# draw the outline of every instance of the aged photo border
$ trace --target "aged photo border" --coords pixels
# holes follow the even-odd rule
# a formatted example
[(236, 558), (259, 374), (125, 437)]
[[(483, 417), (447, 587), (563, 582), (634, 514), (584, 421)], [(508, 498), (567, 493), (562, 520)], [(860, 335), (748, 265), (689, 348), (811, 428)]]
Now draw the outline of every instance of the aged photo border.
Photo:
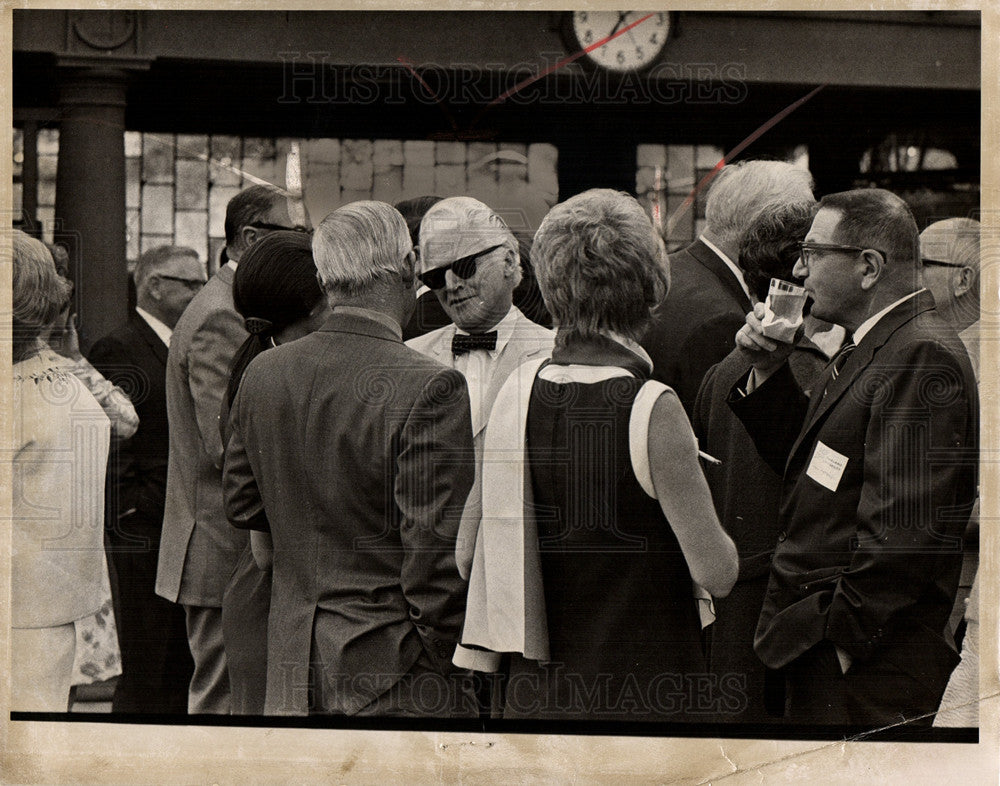
[[(456, 781), (561, 780), (701, 783), (758, 781), (762, 778), (838, 780), (837, 771), (852, 779), (928, 782), (943, 775), (956, 782), (996, 779), (1000, 741), (1000, 702), (997, 667), (1000, 533), (989, 525), (982, 527), (980, 568), (983, 572), (980, 728), (976, 744), (966, 730), (940, 730), (934, 741), (908, 744), (917, 735), (902, 728), (846, 740), (806, 729), (775, 728), (771, 739), (739, 739), (739, 728), (672, 727), (668, 724), (638, 724), (627, 730), (612, 724), (586, 724), (565, 735), (551, 722), (517, 724), (516, 729), (450, 722), (381, 720), (365, 725), (347, 720), (199, 718), (196, 722), (133, 723), (110, 716), (89, 715), (71, 719), (9, 720), (10, 688), (3, 679), (0, 693), (4, 717), (0, 730), (0, 781), (23, 783), (46, 782), (126, 783), (145, 782), (345, 782), (387, 780), (420, 783)], [(1000, 10), (988, 2), (883, 2), (879, 10), (980, 10), (982, 14), (982, 169), (981, 210), (986, 249), (995, 255), (1000, 247), (1000, 111)], [(981, 479), (982, 521), (994, 523), (1000, 515), (996, 499), (997, 375), (989, 372), (982, 379)], [(984, 325), (983, 369), (997, 369), (1000, 302), (1000, 264), (983, 264), (983, 314), (994, 316), (994, 325)], [(236, 13), (253, 8), (280, 10), (401, 9), (399, 3), (238, 3), (232, 0), (213, 4)], [(8, 65), (3, 83), (3, 112), (11, 112), (10, 52), (12, 8), (78, 8), (95, 3), (4, 3), (0, 28)], [(9, 663), (9, 562), (0, 559), (2, 656)], [(860, 10), (858, 2), (799, 2), (767, 3), (767, 10)], [(0, 311), (10, 314), (9, 239), (1, 241)], [(668, 10), (748, 10), (749, 2), (685, 2)], [(614, 7), (610, 2), (506, 4), (502, 8), (534, 10), (591, 6)], [(10, 380), (5, 375), (0, 398), (0, 425), (10, 433)], [(4, 462), (0, 484), (5, 518), (9, 520), (11, 479), (9, 462)], [(10, 137), (6, 137), (0, 158), (0, 178), (10, 178)], [(192, 10), (201, 6), (193, 2), (158, 3), (158, 9)], [(453, 10), (466, 5), (423, 3), (406, 8)], [(10, 552), (10, 527), (0, 528), (0, 553)], [(99, 7), (142, 8), (141, 3), (112, 1)], [(5, 189), (0, 208), (10, 210), (10, 193)], [(10, 366), (9, 342), (2, 342), (5, 365)]]

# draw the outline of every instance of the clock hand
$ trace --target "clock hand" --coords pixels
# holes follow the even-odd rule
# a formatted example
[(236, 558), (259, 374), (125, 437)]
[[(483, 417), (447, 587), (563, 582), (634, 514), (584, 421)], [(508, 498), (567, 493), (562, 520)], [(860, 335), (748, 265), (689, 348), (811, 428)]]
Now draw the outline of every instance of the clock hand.
[(624, 22), (626, 17), (629, 12), (619, 12), (619, 17), (616, 23), (608, 35), (608, 38), (613, 37), (617, 32), (620, 27)]

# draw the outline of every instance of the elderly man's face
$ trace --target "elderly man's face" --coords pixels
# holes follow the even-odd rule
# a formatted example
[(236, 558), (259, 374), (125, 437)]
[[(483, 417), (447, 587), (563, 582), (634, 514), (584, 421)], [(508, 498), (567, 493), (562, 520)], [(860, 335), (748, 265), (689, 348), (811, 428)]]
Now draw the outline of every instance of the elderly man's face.
[(504, 317), (511, 307), (515, 276), (516, 257), (512, 250), (504, 245), (491, 250), (487, 249), (474, 256), (476, 273), (465, 279), (450, 268), (445, 273), (445, 286), (436, 293), (445, 311), (458, 327), (469, 332), (484, 332), (490, 330)]
[[(803, 280), (802, 284), (812, 299), (811, 314), (819, 319), (853, 328), (856, 315), (864, 310), (865, 296), (861, 284), (864, 268), (864, 259), (858, 251), (843, 249), (818, 249), (811, 252), (808, 266), (801, 257), (793, 268), (792, 275)], [(805, 238), (805, 243), (829, 246), (845, 245), (838, 237), (837, 232), (841, 217), (839, 211), (824, 208), (818, 212)]]

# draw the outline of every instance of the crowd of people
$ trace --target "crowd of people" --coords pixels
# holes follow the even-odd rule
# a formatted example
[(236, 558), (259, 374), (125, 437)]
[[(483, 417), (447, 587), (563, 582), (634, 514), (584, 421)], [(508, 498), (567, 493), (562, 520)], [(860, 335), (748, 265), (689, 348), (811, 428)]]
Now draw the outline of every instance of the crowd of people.
[[(879, 188), (814, 197), (809, 172), (779, 161), (747, 161), (721, 168), (707, 192), (705, 230), (691, 246), (670, 255), (641, 204), (625, 193), (595, 188), (553, 206), (532, 238), (516, 237), (492, 208), (467, 196), (346, 204), (311, 228), (292, 226), (284, 193), (262, 185), (243, 190), (227, 205), (225, 261), (211, 280), (193, 250), (169, 245), (144, 252), (133, 273), (137, 302), (125, 325), (95, 343), (84, 360), (66, 317), (68, 286), (43, 243), (15, 231), (13, 288), (16, 427), (13, 563), (12, 710), (65, 712), (81, 627), (112, 594), (121, 658), (114, 713), (373, 716), (885, 726), (898, 723), (976, 725), (977, 661), (977, 565), (979, 225), (968, 218), (935, 222), (921, 234), (905, 201)], [(767, 326), (773, 280), (801, 284), (809, 297), (794, 337), (774, 338)]]

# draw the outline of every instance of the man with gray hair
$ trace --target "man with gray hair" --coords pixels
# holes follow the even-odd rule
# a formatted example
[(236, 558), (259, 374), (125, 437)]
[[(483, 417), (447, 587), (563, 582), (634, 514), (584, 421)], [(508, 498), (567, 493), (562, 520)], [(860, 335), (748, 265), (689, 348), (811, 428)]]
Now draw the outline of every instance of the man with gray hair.
[(484, 203), (468, 197), (451, 197), (429, 208), (420, 225), (420, 270), (417, 277), (435, 293), (452, 324), (410, 340), (406, 345), (465, 375), (469, 391), (476, 457), (477, 479), (467, 503), (458, 540), (458, 567), (464, 578), (469, 575), (481, 511), (481, 461), (487, 421), (500, 388), (515, 369), (533, 357), (549, 357), (554, 344), (555, 333), (531, 321), (513, 304), (513, 293), (522, 277), (517, 240), (502, 219)]
[(476, 715), (472, 694), (450, 680), (455, 671), (449, 662), (463, 622), (466, 586), (456, 570), (454, 548), (461, 512), (473, 480), (471, 423), (464, 377), (402, 344), (402, 329), (415, 307), (414, 251), (404, 218), (392, 207), (381, 202), (365, 201), (348, 204), (324, 218), (312, 244), (319, 277), (333, 312), (321, 330), (261, 354), (248, 367), (231, 411), (232, 435), (226, 449), (224, 483), (227, 518), (236, 527), (269, 531), (273, 541), (273, 584), (267, 658), (266, 714), (290, 715), (321, 714), (427, 716)]
[(812, 179), (808, 171), (785, 162), (753, 160), (725, 166), (715, 178), (708, 192), (705, 211), (706, 227), (695, 243), (670, 255), (671, 291), (654, 312), (654, 321), (641, 344), (653, 359), (653, 378), (674, 388), (690, 417), (701, 381), (708, 369), (728, 355), (735, 345), (734, 338), (751, 306), (749, 291), (737, 263), (740, 239), (762, 210), (783, 205), (813, 200)]
[(247, 542), (246, 534), (229, 528), (222, 508), (221, 475), (223, 448), (218, 420), (233, 358), (248, 334), (233, 302), (232, 285), (237, 263), (256, 240), (277, 229), (291, 229), (286, 196), (278, 189), (257, 185), (240, 192), (228, 203), (225, 220), (226, 247), (229, 260), (192, 300), (177, 323), (171, 341), (167, 366), (167, 402), (170, 441), (164, 518), (155, 592), (162, 597), (185, 607), (189, 643), (196, 667), (190, 684), (188, 708), (191, 713), (229, 714), (231, 708), (229, 682), (222, 635), (222, 600), (225, 587)]
[(143, 253), (132, 274), (136, 284), (137, 304), (126, 323), (95, 343), (89, 354), (91, 362), (106, 378), (129, 392), (140, 420), (137, 433), (128, 440), (113, 442), (108, 474), (106, 516), (108, 557), (115, 579), (113, 587), (115, 614), (122, 660), (122, 674), (117, 683), (112, 704), (113, 712), (185, 714), (193, 663), (188, 646), (183, 609), (157, 596), (154, 589), (163, 519), (168, 457), (168, 431), (165, 380), (168, 350), (172, 332), (184, 309), (206, 282), (204, 266), (195, 249), (179, 246), (158, 246)]
[[(979, 284), (981, 223), (970, 218), (951, 218), (932, 223), (919, 235), (924, 286), (933, 294), (938, 313), (957, 331), (968, 352), (977, 381), (979, 377), (979, 355), (980, 301)], [(962, 640), (961, 661), (949, 679), (934, 726), (977, 726), (979, 722), (979, 575), (979, 504), (977, 500), (964, 535), (962, 571), (949, 629), (956, 629), (964, 616), (966, 627)]]

